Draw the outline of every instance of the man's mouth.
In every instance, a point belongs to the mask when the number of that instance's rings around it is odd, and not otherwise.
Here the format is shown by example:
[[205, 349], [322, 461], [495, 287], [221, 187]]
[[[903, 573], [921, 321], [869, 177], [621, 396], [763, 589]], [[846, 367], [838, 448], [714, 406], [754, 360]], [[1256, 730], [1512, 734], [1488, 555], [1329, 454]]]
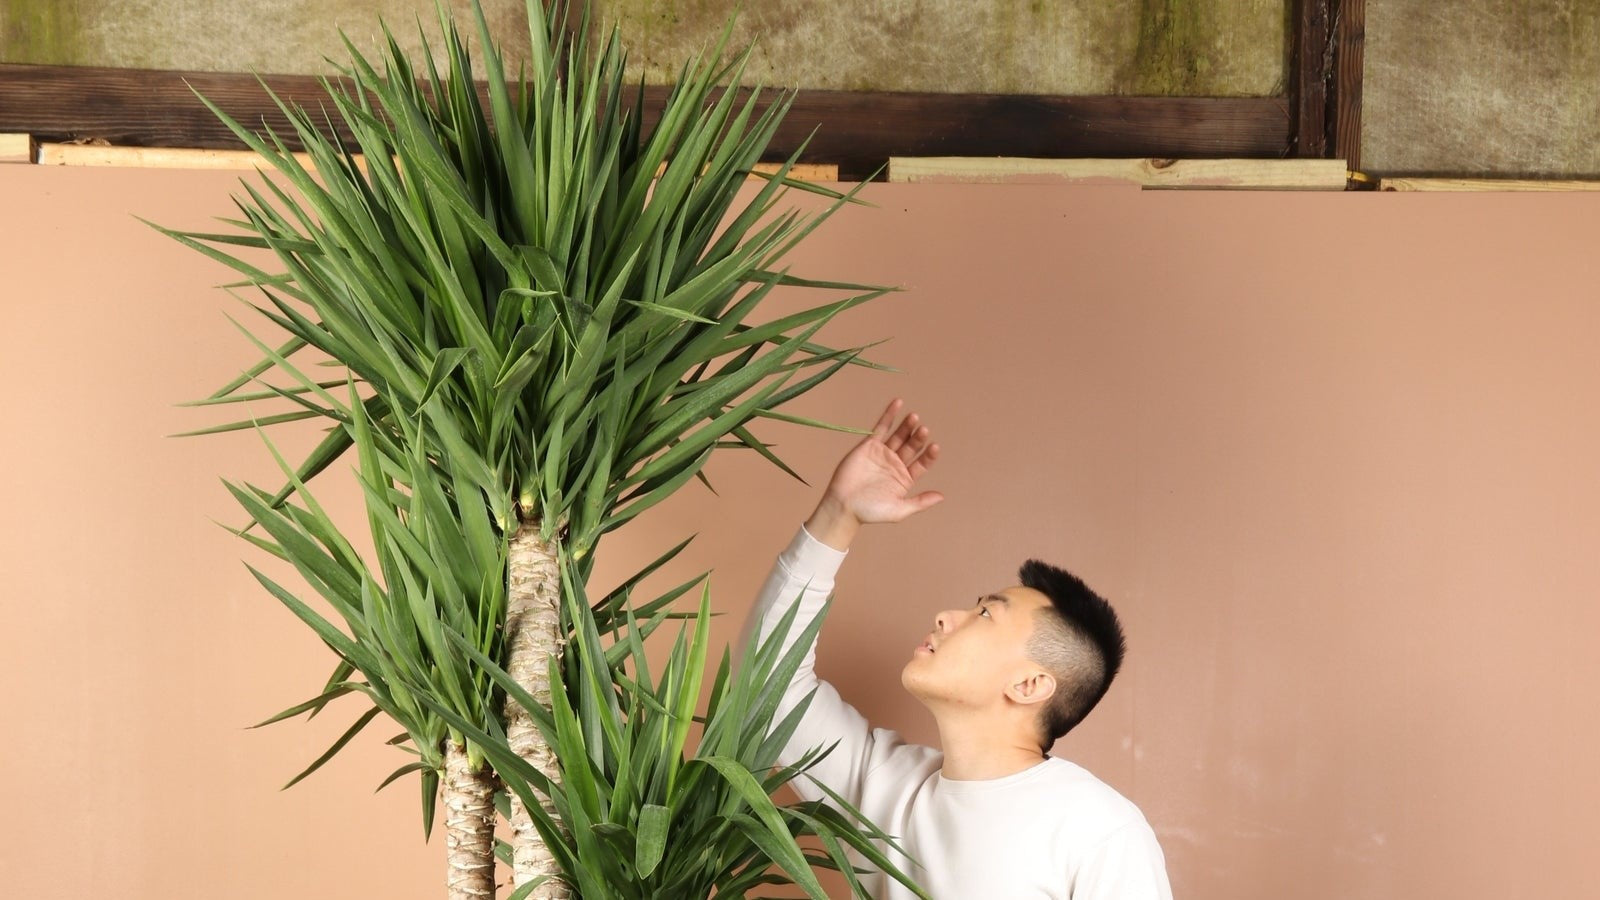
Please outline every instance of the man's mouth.
[[925, 651], [931, 654], [937, 651], [930, 641], [925, 641], [916, 649]]

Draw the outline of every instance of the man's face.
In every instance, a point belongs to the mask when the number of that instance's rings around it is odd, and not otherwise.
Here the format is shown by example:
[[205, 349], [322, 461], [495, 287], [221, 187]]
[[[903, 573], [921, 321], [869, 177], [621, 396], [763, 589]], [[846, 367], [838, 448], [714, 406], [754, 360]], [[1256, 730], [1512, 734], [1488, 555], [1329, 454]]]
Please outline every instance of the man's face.
[[1018, 585], [978, 599], [969, 607], [942, 611], [934, 617], [933, 630], [922, 638], [902, 672], [902, 685], [925, 704], [936, 703], [981, 709], [1004, 702], [1008, 688], [1040, 669], [1028, 659], [1025, 647], [1034, 630], [1034, 613], [1050, 604], [1044, 593]]

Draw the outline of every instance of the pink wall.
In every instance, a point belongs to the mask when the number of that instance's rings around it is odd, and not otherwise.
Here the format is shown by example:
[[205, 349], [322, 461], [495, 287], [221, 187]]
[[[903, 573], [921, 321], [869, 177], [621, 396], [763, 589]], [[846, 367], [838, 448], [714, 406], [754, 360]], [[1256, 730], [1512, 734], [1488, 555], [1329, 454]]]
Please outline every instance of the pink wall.
[[[901, 395], [937, 429], [944, 459], [925, 482], [950, 499], [905, 525], [868, 527], [843, 568], [820, 667], [875, 722], [930, 741], [932, 724], [898, 686], [897, 672], [934, 610], [1013, 583], [1019, 562], [1034, 555], [1071, 567], [1117, 604], [1130, 631], [1130, 663], [1104, 703], [1057, 751], [1086, 765], [1142, 805], [1166, 848], [1175, 891], [1184, 898], [1578, 897], [1600, 894], [1600, 878], [1584, 858], [1600, 836], [1600, 714], [1589, 696], [1600, 680], [1600, 476], [1599, 198], [1570, 195], [1352, 195], [1138, 191], [1103, 187], [871, 185], [877, 209], [848, 209], [798, 256], [797, 273], [893, 282], [910, 290], [848, 314], [821, 333], [833, 346], [892, 337], [873, 357], [907, 370], [903, 376], [852, 370], [794, 405], [793, 412], [866, 426], [890, 396]], [[315, 693], [332, 662], [326, 650], [252, 580], [239, 560], [266, 565], [262, 555], [207, 520], [241, 520], [218, 478], [273, 481], [272, 462], [253, 434], [171, 440], [163, 435], [232, 417], [172, 405], [207, 393], [255, 357], [219, 312], [255, 315], [211, 287], [229, 276], [131, 218], [196, 229], [232, 212], [235, 173], [64, 169], [0, 166], [0, 240], [5, 266], [0, 547], [0, 711], [10, 813], [0, 825], [0, 884], [16, 897], [436, 897], [441, 891], [442, 835], [422, 844], [413, 781], [370, 792], [405, 757], [380, 743], [395, 730], [375, 725], [338, 759], [292, 791], [276, 791], [363, 708], [337, 705], [316, 720], [248, 732], [242, 727]], [[602, 549], [597, 576], [605, 587], [691, 530], [701, 535], [661, 588], [709, 566], [723, 640], [852, 437], [763, 422], [756, 431], [817, 487], [802, 487], [751, 453], [712, 461], [716, 499], [697, 484]], [[358, 497], [343, 474], [329, 473], [317, 495], [358, 527]], [[314, 436], [304, 430], [281, 438], [292, 453]]]

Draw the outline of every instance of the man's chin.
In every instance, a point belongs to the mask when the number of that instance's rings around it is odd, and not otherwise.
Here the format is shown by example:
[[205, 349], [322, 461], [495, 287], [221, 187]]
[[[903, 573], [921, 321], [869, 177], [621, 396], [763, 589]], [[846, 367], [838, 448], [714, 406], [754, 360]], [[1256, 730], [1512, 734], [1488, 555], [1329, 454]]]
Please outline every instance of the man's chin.
[[914, 670], [918, 668], [919, 659], [914, 659], [906, 663], [901, 672], [901, 684], [905, 690], [919, 701], [923, 700], [923, 694], [917, 674]]

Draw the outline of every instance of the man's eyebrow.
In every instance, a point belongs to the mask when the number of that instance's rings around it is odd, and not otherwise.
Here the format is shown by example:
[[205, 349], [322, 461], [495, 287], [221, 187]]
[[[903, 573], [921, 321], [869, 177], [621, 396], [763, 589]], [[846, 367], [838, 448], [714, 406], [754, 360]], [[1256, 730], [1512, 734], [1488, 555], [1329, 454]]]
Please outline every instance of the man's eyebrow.
[[991, 594], [980, 598], [975, 605], [980, 606], [987, 601], [991, 601], [1008, 606], [1009, 602], [1009, 598], [999, 594]]

